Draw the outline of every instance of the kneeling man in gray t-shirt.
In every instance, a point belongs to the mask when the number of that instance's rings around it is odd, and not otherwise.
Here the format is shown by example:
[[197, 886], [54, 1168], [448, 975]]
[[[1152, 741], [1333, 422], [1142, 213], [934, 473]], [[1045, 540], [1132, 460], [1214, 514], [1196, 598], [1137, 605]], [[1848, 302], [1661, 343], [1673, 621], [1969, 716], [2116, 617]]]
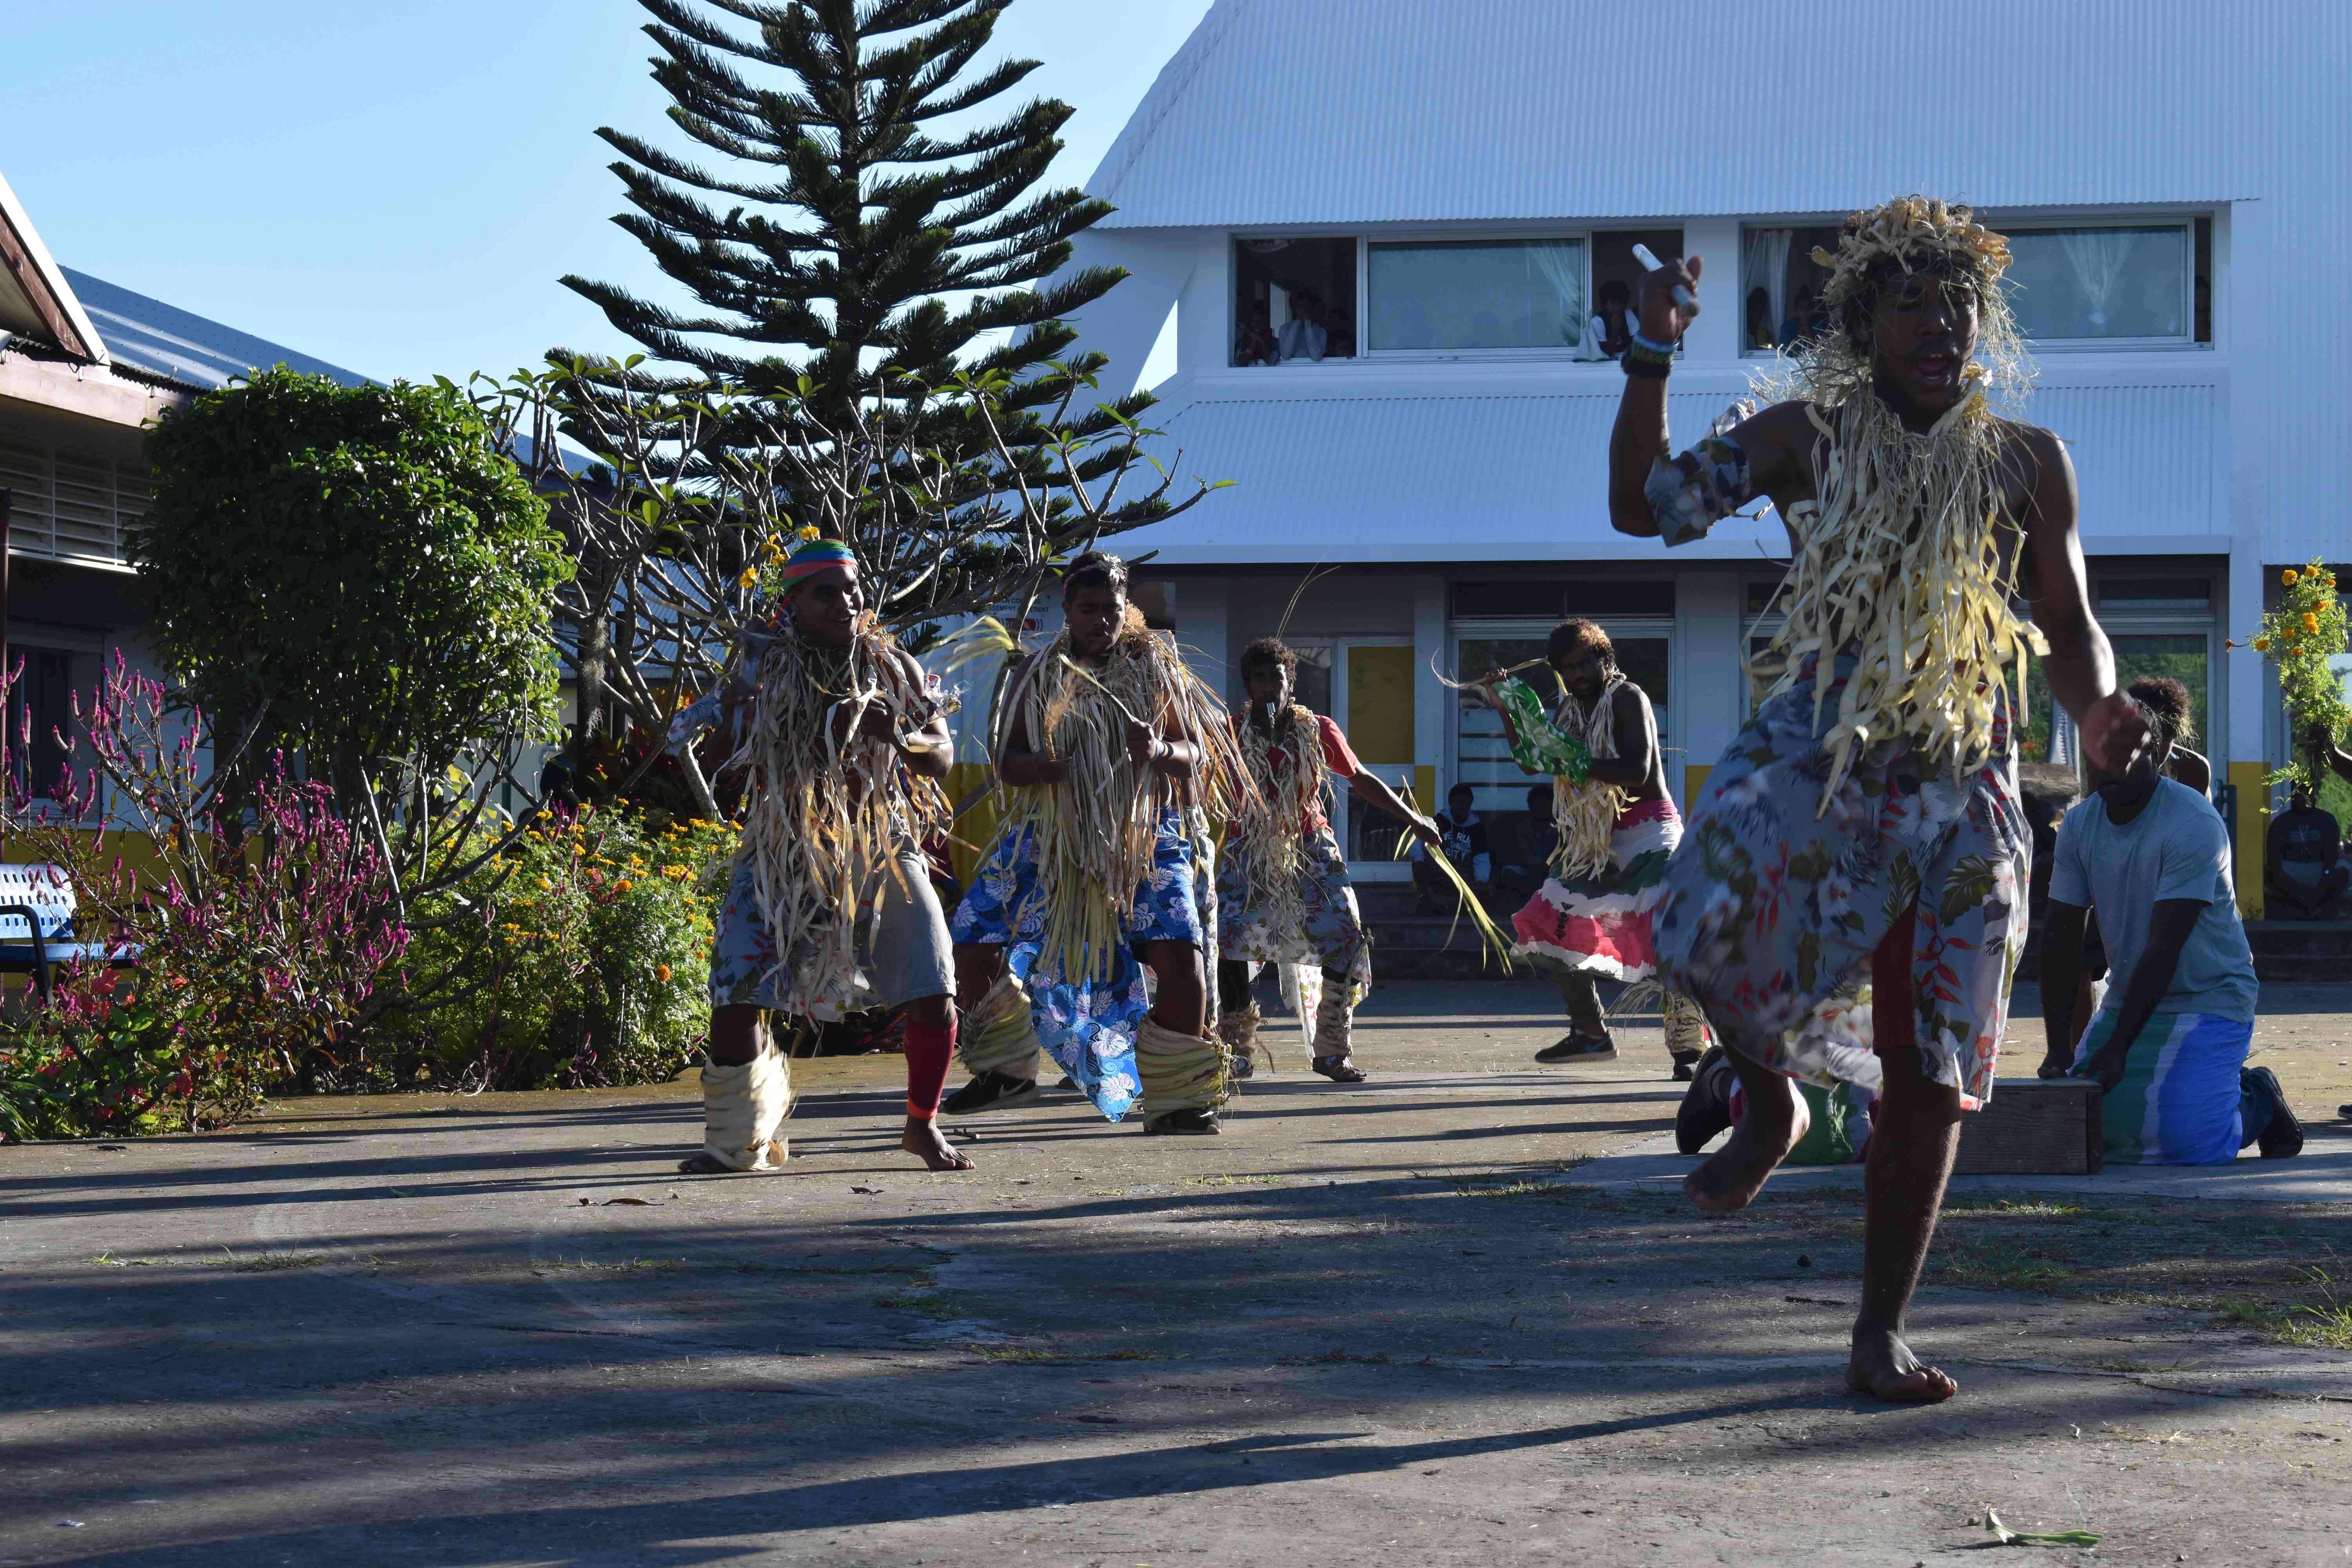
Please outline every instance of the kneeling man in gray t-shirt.
[[[2091, 772], [2092, 794], [2067, 815], [2058, 832], [2042, 946], [2041, 982], [2048, 1052], [2040, 1076], [2080, 1075], [2102, 1084], [2106, 1159], [2121, 1163], [2208, 1163], [2231, 1161], [2244, 1145], [2259, 1142], [2267, 1158], [2299, 1152], [2303, 1136], [2269, 1068], [2245, 1070], [2258, 990], [2250, 948], [2236, 910], [2228, 831], [2204, 795], [2161, 775], [2173, 742], [2158, 716], [2148, 715], [2157, 743], [2121, 776]], [[2115, 977], [2105, 1004], [2072, 1054], [2074, 1011], [2086, 913], [2095, 909]]]

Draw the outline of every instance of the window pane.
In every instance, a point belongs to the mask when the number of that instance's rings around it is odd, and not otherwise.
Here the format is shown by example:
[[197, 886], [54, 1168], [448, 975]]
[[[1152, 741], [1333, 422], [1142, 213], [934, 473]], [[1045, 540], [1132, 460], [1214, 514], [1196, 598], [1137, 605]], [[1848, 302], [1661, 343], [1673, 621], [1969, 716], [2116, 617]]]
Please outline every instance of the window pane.
[[2196, 751], [2207, 751], [2208, 667], [2209, 638], [2194, 634], [2168, 636], [2111, 636], [2118, 688], [2127, 689], [2134, 681], [2149, 676], [2179, 680], [2188, 689], [2189, 703], [2189, 734], [2183, 743]]
[[1356, 257], [1354, 238], [1275, 237], [1238, 239], [1234, 249], [1236, 290], [1232, 361], [1235, 365], [1275, 365], [1352, 358], [1357, 354]]
[[1793, 228], [1745, 228], [1741, 236], [1741, 349], [1743, 353], [1794, 352], [1801, 342], [1823, 335], [1829, 325], [1820, 297], [1831, 273], [1811, 259], [1815, 248], [1835, 251], [1839, 232], [1831, 226]]
[[1369, 251], [1370, 347], [1375, 350], [1444, 350], [1577, 349], [1585, 337], [1584, 247], [1580, 240], [1377, 243]]
[[2005, 278], [2012, 310], [2026, 338], [2044, 341], [2189, 338], [2189, 229], [2186, 224], [2142, 227], [2017, 230], [2007, 236], [2014, 260]]

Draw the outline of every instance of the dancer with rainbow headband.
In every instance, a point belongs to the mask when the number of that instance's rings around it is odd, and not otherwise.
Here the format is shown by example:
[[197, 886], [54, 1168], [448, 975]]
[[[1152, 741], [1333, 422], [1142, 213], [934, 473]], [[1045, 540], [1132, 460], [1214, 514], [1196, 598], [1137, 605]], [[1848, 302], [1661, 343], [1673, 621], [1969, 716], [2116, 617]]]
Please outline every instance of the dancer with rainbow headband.
[[[1044, 650], [1013, 667], [995, 714], [995, 765], [1009, 799], [1003, 830], [952, 921], [965, 1022], [961, 1054], [973, 1079], [945, 1103], [958, 1116], [1034, 1100], [1042, 1045], [1106, 1115], [1118, 1121], [1142, 1097], [1148, 1133], [1213, 1134], [1231, 1083], [1224, 1051], [1207, 1031], [1210, 1002], [1203, 963], [1216, 952], [1213, 854], [1205, 819], [1229, 816], [1246, 786], [1222, 702], [1187, 669], [1171, 641], [1151, 633], [1128, 601], [1126, 565], [1116, 556], [1091, 551], [1073, 561], [1064, 578], [1066, 627]], [[1145, 966], [1157, 980], [1158, 996], [1147, 1010]]]
[[782, 603], [770, 626], [745, 630], [719, 698], [724, 724], [750, 721], [732, 761], [750, 770], [746, 826], [717, 923], [710, 969], [711, 1027], [702, 1080], [706, 1116], [704, 1148], [679, 1165], [688, 1174], [781, 1171], [788, 1153], [781, 1125], [790, 1108], [789, 1066], [772, 1048], [762, 1010], [820, 1020], [874, 1007], [903, 1007], [908, 1104], [901, 1147], [935, 1171], [971, 1170], [972, 1163], [944, 1141], [936, 1120], [955, 1041], [953, 957], [944, 919], [919, 843], [948, 822], [949, 805], [938, 784], [954, 760], [944, 700], [932, 679], [877, 626], [865, 601], [854, 551], [840, 541], [814, 539], [793, 550], [782, 570]]
[[[1768, 499], [1787, 526], [1794, 560], [1782, 593], [1780, 681], [1691, 802], [1689, 833], [1668, 866], [1654, 923], [1664, 984], [1696, 998], [1738, 1072], [1749, 1110], [1685, 1187], [1702, 1208], [1742, 1208], [1809, 1128], [1791, 1079], [1878, 1087], [1866, 1158], [1864, 1279], [1846, 1385], [1887, 1400], [1941, 1401], [1958, 1384], [1914, 1356], [1901, 1334], [1957, 1149], [1959, 1118], [1989, 1097], [2023, 922], [2031, 842], [2019, 796], [2012, 695], [2031, 647], [2096, 768], [2121, 774], [2147, 742], [2147, 721], [2116, 686], [2113, 654], [2087, 606], [2074, 476], [2064, 447], [2047, 431], [2017, 422], [2029, 374], [2001, 282], [2009, 247], [1963, 208], [1912, 195], [1848, 218], [1833, 250], [1817, 250], [1831, 326], [1768, 391], [1784, 398], [1674, 456], [1667, 443], [1667, 385], [1676, 341], [1696, 311], [1697, 258], [1648, 273], [1609, 461], [1611, 518], [1620, 531], [1685, 544], [1738, 509]], [[2034, 624], [2012, 608], [2022, 592]]]

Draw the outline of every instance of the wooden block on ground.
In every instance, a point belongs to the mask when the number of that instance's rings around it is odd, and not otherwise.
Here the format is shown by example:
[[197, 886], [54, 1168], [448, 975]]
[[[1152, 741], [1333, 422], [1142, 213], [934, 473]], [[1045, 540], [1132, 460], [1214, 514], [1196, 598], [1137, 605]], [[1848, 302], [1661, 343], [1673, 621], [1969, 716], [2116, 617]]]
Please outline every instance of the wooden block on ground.
[[2105, 1161], [2101, 1092], [2095, 1084], [2082, 1079], [1999, 1079], [1985, 1109], [1964, 1117], [1955, 1172], [1963, 1174], [2080, 1174], [2099, 1173]]

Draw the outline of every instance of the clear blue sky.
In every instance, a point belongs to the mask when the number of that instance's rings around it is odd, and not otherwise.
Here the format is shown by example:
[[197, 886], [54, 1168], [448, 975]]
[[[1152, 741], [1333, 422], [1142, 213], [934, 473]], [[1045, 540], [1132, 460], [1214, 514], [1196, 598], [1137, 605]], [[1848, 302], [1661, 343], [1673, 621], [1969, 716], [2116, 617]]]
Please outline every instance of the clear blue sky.
[[[667, 285], [610, 217], [623, 204], [597, 125], [656, 133], [666, 100], [646, 76], [646, 13], [629, 0], [79, 0], [79, 4], [13, 7], [9, 83], [0, 97], [0, 166], [59, 262], [363, 373], [388, 379], [511, 370], [558, 344], [595, 351], [626, 346], [597, 312], [556, 280], [568, 271], [615, 280], [656, 296]], [[1074, 105], [1055, 179], [1082, 184], [1164, 62], [1207, 9], [1210, 0], [1013, 0], [996, 34], [999, 50], [1045, 61], [1019, 89]]]

